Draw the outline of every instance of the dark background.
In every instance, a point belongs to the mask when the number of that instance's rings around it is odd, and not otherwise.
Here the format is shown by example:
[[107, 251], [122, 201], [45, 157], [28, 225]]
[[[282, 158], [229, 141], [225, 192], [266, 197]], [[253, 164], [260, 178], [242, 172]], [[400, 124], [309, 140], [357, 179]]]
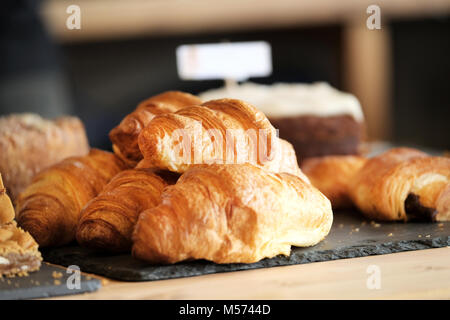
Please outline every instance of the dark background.
[[[166, 90], [180, 90], [196, 93], [223, 85], [222, 81], [182, 81], [178, 79], [176, 68], [175, 49], [180, 44], [232, 41], [264, 40], [272, 44], [273, 72], [272, 77], [249, 80], [262, 83], [326, 81], [339, 89], [344, 90], [342, 59], [342, 28], [338, 25], [307, 28], [293, 28], [175, 37], [171, 36], [137, 38], [118, 41], [56, 45], [46, 34], [36, 13], [36, 1], [6, 1], [1, 4], [0, 63], [0, 114], [29, 111], [51, 117], [66, 113], [75, 114], [83, 120], [92, 146], [109, 149], [108, 131], [113, 127], [143, 99]], [[392, 141], [397, 143], [424, 146], [439, 149], [450, 149], [450, 17], [440, 17], [435, 19], [391, 21], [389, 25], [391, 31], [392, 69]]]

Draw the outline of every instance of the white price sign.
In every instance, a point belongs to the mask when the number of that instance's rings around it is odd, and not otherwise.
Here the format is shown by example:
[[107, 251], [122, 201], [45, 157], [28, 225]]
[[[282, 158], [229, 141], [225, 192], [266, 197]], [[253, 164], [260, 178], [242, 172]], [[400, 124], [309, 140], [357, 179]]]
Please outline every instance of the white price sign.
[[268, 42], [261, 41], [253, 42], [220, 43], [191, 45], [182, 45], [177, 48], [176, 52], [178, 73], [180, 78], [184, 80], [197, 80], [228, 79], [242, 81], [252, 77], [265, 77], [271, 75], [272, 69], [271, 48]]

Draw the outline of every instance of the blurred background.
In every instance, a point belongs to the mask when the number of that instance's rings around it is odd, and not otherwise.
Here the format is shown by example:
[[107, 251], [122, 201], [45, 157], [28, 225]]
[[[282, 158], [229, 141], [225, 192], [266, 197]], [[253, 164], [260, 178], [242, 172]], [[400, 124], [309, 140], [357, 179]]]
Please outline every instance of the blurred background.
[[[166, 90], [180, 90], [195, 93], [222, 86], [224, 81], [181, 81], [177, 74], [175, 51], [178, 45], [230, 41], [265, 40], [272, 46], [273, 72], [270, 77], [249, 79], [257, 83], [325, 81], [339, 89], [355, 94], [361, 102], [366, 118], [369, 140], [374, 141], [390, 141], [394, 143], [450, 150], [450, 0], [394, 0], [377, 2], [352, 0], [275, 0], [73, 0], [1, 0], [0, 8], [0, 115], [16, 112], [35, 112], [47, 117], [69, 114], [77, 115], [84, 121], [92, 147], [111, 149], [107, 133], [143, 99]], [[381, 9], [381, 30], [369, 30], [365, 23], [369, 15], [366, 11], [369, 4], [377, 4]], [[66, 10], [73, 3], [81, 8], [81, 29], [68, 30], [65, 23], [70, 14]]]

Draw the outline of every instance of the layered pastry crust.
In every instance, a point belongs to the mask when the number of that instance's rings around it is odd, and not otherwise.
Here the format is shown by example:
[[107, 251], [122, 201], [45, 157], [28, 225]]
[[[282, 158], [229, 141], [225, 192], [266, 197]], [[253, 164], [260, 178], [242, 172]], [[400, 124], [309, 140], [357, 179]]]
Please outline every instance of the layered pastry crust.
[[295, 156], [294, 150], [291, 144], [278, 138], [274, 128], [264, 114], [253, 106], [243, 101], [232, 99], [221, 99], [206, 102], [199, 106], [186, 107], [174, 113], [156, 116], [142, 132], [138, 139], [140, 149], [144, 157], [146, 165], [150, 167], [182, 173], [189, 169], [192, 165], [201, 164], [224, 164], [251, 163], [273, 172], [287, 172], [297, 175], [301, 175]]
[[0, 277], [4, 276], [25, 275], [29, 272], [37, 271], [40, 267], [42, 260], [41, 254], [38, 250], [38, 245], [31, 236], [31, 235], [15, 225], [17, 223], [13, 221], [0, 226]]
[[102, 251], [121, 252], [125, 252], [131, 250], [131, 234], [138, 217], [141, 212], [156, 206], [160, 203], [162, 190], [167, 186], [167, 183], [150, 169], [129, 169], [121, 172], [114, 177], [104, 188], [100, 194], [89, 202], [84, 208], [81, 213], [81, 217], [78, 225], [76, 238], [80, 245], [97, 249]]
[[443, 157], [432, 157], [418, 150], [407, 148], [395, 148], [368, 160], [355, 176], [351, 184], [351, 198], [364, 215], [372, 219], [387, 221], [448, 221], [450, 217], [450, 159]]
[[331, 202], [334, 210], [335, 209], [349, 208], [353, 206], [349, 193], [350, 193], [350, 185], [355, 175], [361, 168], [367, 160], [366, 158], [359, 156], [324, 156], [326, 157], [321, 157], [306, 159], [302, 164], [301, 168], [304, 173], [310, 180], [313, 186], [319, 189]]
[[169, 91], [149, 98], [141, 102], [134, 111], [125, 117], [118, 126], [112, 129], [109, 136], [113, 144], [113, 151], [132, 168], [143, 158], [138, 146], [138, 137], [140, 133], [150, 122], [156, 115], [176, 112], [182, 108], [191, 105], [196, 105], [201, 104], [201, 100], [197, 97], [188, 93], [177, 91]]
[[85, 157], [74, 157], [68, 158], [38, 174], [17, 200], [16, 217], [20, 226], [31, 234], [41, 246], [57, 246], [69, 243], [74, 240], [81, 209], [104, 188], [111, 178], [126, 168], [124, 163], [112, 153], [96, 149], [92, 149]]
[[133, 234], [133, 256], [152, 263], [171, 263], [192, 259], [204, 259], [220, 263], [251, 263], [280, 254], [289, 255], [292, 246], [312, 246], [324, 239], [331, 227], [333, 218], [330, 201], [315, 188], [296, 176], [284, 173], [274, 174], [250, 164], [237, 165], [201, 165], [190, 168], [175, 185], [167, 187], [162, 194], [162, 201], [160, 205], [144, 212], [140, 215]]

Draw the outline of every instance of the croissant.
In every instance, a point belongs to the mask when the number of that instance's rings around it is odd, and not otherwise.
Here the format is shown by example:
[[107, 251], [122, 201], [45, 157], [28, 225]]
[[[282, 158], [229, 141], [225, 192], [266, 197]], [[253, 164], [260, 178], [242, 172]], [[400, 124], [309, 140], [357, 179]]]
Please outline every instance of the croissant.
[[276, 131], [264, 114], [251, 105], [239, 100], [229, 99], [207, 101], [200, 106], [186, 107], [174, 113], [156, 116], [140, 134], [138, 140], [139, 146], [147, 164], [153, 167], [182, 173], [195, 164], [226, 164], [249, 163], [259, 166], [273, 172], [285, 172], [296, 174], [300, 172], [292, 145], [285, 141], [281, 142], [277, 136]]
[[201, 100], [197, 97], [187, 93], [176, 91], [168, 91], [152, 97], [140, 103], [135, 110], [124, 118], [118, 126], [111, 130], [109, 137], [113, 144], [113, 150], [121, 159], [125, 161], [132, 167], [143, 158], [138, 146], [137, 139], [142, 129], [146, 127], [153, 118], [156, 115], [174, 112], [186, 106], [200, 104]]
[[98, 194], [112, 177], [125, 168], [125, 164], [112, 153], [99, 150], [93, 148], [87, 156], [68, 158], [57, 164], [43, 171], [34, 178], [32, 182], [18, 198], [16, 210], [16, 219], [19, 225], [33, 236], [40, 246], [54, 246], [66, 244], [75, 239], [75, 232], [81, 210], [86, 203]]
[[220, 263], [251, 263], [280, 254], [289, 255], [292, 246], [312, 246], [323, 240], [330, 230], [333, 218], [330, 201], [315, 188], [298, 177], [287, 173], [275, 174], [250, 164], [216, 165], [199, 165], [191, 168], [183, 174], [175, 185], [169, 186], [163, 191], [161, 204], [154, 208], [144, 211], [139, 217], [132, 237], [133, 241], [132, 254], [137, 258], [153, 263], [171, 263], [191, 259], [204, 259]]
[[331, 202], [333, 209], [349, 208], [353, 206], [349, 193], [349, 185], [355, 175], [368, 159], [360, 156], [346, 155], [337, 155], [335, 156], [328, 156], [305, 159], [302, 163], [301, 168], [303, 172], [310, 180], [312, 185], [319, 189]]
[[149, 169], [131, 169], [123, 171], [117, 175], [108, 183], [100, 194], [89, 202], [84, 208], [81, 213], [81, 217], [78, 225], [76, 237], [80, 245], [105, 251], [120, 252], [131, 250], [131, 234], [139, 214], [145, 210], [154, 207], [159, 204], [162, 191], [167, 184], [164, 180]]
[[350, 195], [354, 203], [368, 218], [385, 221], [446, 221], [450, 219], [450, 159], [442, 157], [433, 157], [415, 149], [405, 148], [395, 148], [368, 160], [355, 176], [351, 184]]

